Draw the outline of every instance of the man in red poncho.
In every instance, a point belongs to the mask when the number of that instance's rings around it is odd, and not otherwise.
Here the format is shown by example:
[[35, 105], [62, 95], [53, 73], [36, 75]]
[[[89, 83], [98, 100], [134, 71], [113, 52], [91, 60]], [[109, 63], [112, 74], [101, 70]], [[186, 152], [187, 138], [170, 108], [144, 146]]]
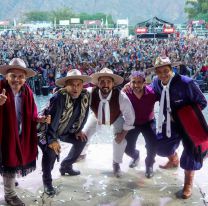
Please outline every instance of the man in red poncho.
[[4, 75], [6, 78], [0, 81], [0, 152], [1, 154], [0, 171], [3, 177], [5, 200], [9, 205], [16, 206], [25, 205], [15, 192], [15, 177], [17, 173], [24, 176], [36, 169], [37, 143], [36, 122], [45, 122], [50, 123], [50, 116], [47, 117], [43, 116], [38, 117], [36, 105], [34, 101], [33, 94], [30, 88], [25, 83], [26, 79], [35, 75], [36, 73], [32, 70], [27, 68], [23, 60], [15, 58], [7, 65], [0, 66], [0, 74]]

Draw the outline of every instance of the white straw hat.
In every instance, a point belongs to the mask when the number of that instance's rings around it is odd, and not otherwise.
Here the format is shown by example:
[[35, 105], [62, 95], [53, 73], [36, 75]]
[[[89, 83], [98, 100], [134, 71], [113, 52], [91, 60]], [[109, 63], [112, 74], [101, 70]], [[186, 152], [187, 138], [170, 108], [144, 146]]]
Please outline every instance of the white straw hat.
[[86, 75], [82, 75], [80, 71], [76, 69], [73, 69], [67, 72], [67, 76], [56, 80], [56, 82], [55, 82], [57, 86], [62, 87], [64, 87], [66, 83], [67, 80], [72, 79], [79, 79], [83, 81], [83, 83], [89, 83], [91, 81], [91, 77]]
[[9, 70], [14, 69], [19, 69], [25, 71], [27, 79], [28, 77], [32, 77], [36, 75], [36, 72], [31, 69], [27, 68], [26, 64], [25, 63], [22, 59], [18, 58], [14, 58], [10, 61], [9, 65], [4, 65], [0, 66], [0, 74], [5, 75], [10, 72], [9, 71]]
[[104, 68], [98, 72], [91, 75], [92, 79], [92, 83], [96, 85], [98, 84], [98, 79], [101, 77], [112, 77], [110, 78], [114, 79], [115, 86], [122, 84], [124, 80], [121, 76], [115, 74], [114, 75], [112, 70], [107, 68]]

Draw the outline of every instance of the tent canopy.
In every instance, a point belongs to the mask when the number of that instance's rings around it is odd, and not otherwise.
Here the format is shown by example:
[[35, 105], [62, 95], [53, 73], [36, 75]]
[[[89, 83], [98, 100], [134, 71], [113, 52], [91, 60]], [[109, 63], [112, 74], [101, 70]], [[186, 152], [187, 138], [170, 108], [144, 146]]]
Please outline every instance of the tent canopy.
[[173, 25], [173, 23], [168, 22], [158, 18], [159, 17], [154, 17], [152, 18], [147, 20], [139, 23], [135, 26], [138, 27], [161, 27], [165, 24], [166, 24], [172, 27]]

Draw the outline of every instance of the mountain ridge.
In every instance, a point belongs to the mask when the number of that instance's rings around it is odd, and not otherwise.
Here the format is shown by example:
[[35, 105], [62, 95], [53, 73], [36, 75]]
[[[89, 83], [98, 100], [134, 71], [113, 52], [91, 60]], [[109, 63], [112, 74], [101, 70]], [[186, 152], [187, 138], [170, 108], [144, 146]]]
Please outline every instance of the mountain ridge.
[[139, 22], [144, 21], [157, 15], [157, 17], [173, 23], [182, 23], [187, 20], [186, 15], [184, 12], [185, 0], [129, 0], [107, 0], [103, 1], [99, 0], [81, 0], [77, 1], [71, 0], [27, 0], [29, 1], [21, 0], [5, 0], [1, 2], [0, 20], [19, 18], [26, 12], [37, 10], [47, 11], [54, 10], [60, 8], [67, 7], [71, 8], [74, 12], [79, 13], [83, 12], [92, 13], [102, 12], [107, 14], [111, 14], [114, 20], [128, 18], [130, 23], [130, 24], [134, 25]]

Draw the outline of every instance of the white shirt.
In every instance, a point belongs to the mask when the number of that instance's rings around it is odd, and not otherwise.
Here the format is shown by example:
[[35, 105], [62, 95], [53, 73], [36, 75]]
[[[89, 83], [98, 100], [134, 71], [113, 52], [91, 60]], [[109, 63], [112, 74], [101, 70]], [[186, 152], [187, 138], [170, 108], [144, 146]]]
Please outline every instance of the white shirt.
[[[123, 130], [127, 131], [130, 130], [134, 128], [135, 114], [134, 109], [129, 99], [125, 93], [121, 91], [120, 90], [119, 97], [119, 104], [120, 110], [124, 120], [123, 126]], [[83, 131], [87, 136], [87, 137], [92, 135], [95, 131], [97, 123], [97, 120], [93, 112], [91, 112], [83, 129]], [[92, 88], [88, 88], [87, 90], [91, 93], [92, 93]]]
[[119, 95], [119, 102], [120, 110], [122, 114], [124, 119], [123, 130], [127, 130], [126, 131], [130, 130], [134, 128], [135, 114], [134, 109], [132, 105], [132, 104], [129, 99], [125, 93], [121, 91]]
[[16, 118], [17, 118], [18, 130], [19, 134], [21, 134], [22, 130], [22, 97], [21, 92], [18, 93], [14, 95], [15, 104]]

